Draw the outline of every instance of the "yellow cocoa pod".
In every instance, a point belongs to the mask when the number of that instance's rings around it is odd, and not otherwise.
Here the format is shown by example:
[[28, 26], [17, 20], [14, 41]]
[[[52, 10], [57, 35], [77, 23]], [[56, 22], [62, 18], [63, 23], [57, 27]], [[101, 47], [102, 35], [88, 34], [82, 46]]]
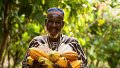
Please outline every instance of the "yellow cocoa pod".
[[77, 60], [78, 58], [78, 53], [73, 51], [70, 51], [62, 53], [62, 56], [66, 58], [71, 61]]
[[45, 61], [45, 64], [48, 66], [45, 68], [55, 68], [53, 66], [53, 62], [52, 62], [48, 59], [44, 57], [39, 57], [38, 60], [38, 62]]
[[56, 63], [58, 65], [62, 68], [67, 68], [68, 66], [68, 60], [64, 57], [60, 57]]
[[73, 68], [80, 68], [80, 66], [82, 62], [82, 60], [74, 60], [76, 61], [71, 61], [70, 64], [72, 67]]
[[55, 51], [51, 51], [49, 55], [49, 59], [53, 62], [56, 62], [60, 57], [60, 56], [59, 52]]
[[29, 48], [29, 53], [32, 58], [37, 60], [39, 58], [37, 57], [43, 56], [41, 57], [49, 58], [49, 56], [44, 52], [38, 49], [39, 48], [31, 47], [33, 48]]
[[27, 59], [27, 63], [28, 65], [32, 65], [34, 60], [34, 59], [31, 58], [31, 56], [28, 56]]

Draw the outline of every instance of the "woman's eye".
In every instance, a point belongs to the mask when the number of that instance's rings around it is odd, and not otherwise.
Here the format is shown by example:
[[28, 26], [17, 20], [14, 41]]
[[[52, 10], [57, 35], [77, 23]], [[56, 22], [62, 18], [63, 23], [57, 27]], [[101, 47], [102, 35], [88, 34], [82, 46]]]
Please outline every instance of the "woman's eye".
[[57, 22], [55, 23], [60, 24], [62, 22]]
[[55, 22], [53, 21], [47, 21], [50, 22]]

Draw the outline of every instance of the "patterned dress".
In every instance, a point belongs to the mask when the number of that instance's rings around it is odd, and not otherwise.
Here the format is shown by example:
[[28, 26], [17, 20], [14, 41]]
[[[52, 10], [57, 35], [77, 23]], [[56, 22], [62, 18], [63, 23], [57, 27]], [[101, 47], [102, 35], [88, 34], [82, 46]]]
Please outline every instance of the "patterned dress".
[[[75, 38], [71, 37], [61, 34], [60, 41], [58, 42], [52, 42], [50, 43], [47, 35], [43, 36], [36, 36], [35, 39], [34, 37], [30, 43], [28, 48], [35, 47], [40, 49], [45, 52], [49, 54], [50, 51], [54, 50], [59, 52], [60, 53], [67, 51], [74, 51], [78, 53], [79, 57], [79, 59], [82, 59], [83, 61], [82, 65], [81, 66], [81, 67], [86, 68], [87, 68], [87, 59], [81, 46]], [[29, 54], [27, 51], [25, 58], [22, 63], [22, 67], [25, 68], [29, 68], [29, 65], [27, 65], [26, 59], [29, 55]]]

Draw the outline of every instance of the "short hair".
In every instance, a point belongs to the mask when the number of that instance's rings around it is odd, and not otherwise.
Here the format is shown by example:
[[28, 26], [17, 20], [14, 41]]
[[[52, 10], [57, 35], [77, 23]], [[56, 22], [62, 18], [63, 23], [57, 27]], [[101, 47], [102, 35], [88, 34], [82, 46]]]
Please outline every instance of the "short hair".
[[49, 8], [47, 11], [47, 13], [55, 11], [61, 12], [61, 13], [64, 17], [64, 11], [62, 9], [54, 7], [55, 8]]

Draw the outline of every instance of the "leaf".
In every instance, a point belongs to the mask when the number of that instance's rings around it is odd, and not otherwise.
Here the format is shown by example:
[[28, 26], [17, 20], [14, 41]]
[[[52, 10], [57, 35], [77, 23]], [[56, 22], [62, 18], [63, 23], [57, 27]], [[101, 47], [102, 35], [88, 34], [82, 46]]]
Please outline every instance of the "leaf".
[[28, 4], [25, 6], [21, 6], [18, 12], [18, 15], [21, 16], [23, 14], [25, 14], [25, 17], [29, 17], [31, 14], [33, 10], [33, 9], [32, 5]]
[[105, 20], [103, 19], [99, 19], [98, 22], [98, 26], [102, 26], [105, 22]]
[[35, 20], [39, 21], [40, 24], [43, 24], [45, 19], [45, 15], [43, 15], [43, 12], [38, 10], [39, 11], [35, 11], [32, 15], [32, 19]]

